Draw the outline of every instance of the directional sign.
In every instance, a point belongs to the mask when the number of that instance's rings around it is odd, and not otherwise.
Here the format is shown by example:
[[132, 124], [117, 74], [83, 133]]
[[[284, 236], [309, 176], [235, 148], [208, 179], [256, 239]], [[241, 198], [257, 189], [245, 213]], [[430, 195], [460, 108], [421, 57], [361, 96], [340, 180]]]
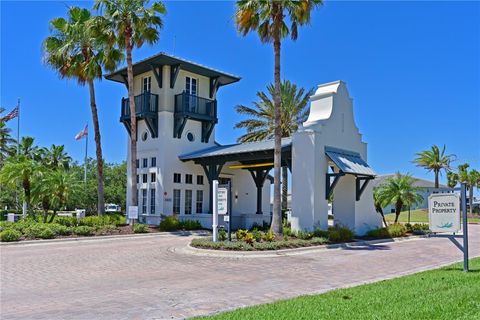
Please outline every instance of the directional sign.
[[429, 224], [431, 232], [449, 232], [456, 233], [460, 231], [460, 199], [458, 194], [452, 193], [437, 193], [429, 196], [428, 200], [429, 218]]
[[228, 213], [228, 188], [226, 187], [219, 187], [218, 190], [218, 196], [217, 200], [218, 214], [224, 215]]

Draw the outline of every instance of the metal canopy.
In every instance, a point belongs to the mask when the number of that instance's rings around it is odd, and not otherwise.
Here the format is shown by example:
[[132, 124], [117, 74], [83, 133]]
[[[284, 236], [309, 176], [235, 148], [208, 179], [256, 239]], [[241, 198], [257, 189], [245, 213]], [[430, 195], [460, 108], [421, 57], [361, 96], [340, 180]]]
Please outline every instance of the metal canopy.
[[[162, 87], [163, 78], [161, 82], [160, 80], [162, 76], [161, 68], [157, 70], [160, 66], [167, 65], [172, 66], [171, 78], [170, 82], [171, 84], [175, 82], [176, 74], [177, 76], [180, 69], [205, 76], [214, 79], [214, 83], [211, 84], [212, 89], [216, 89], [220, 86], [225, 85], [239, 81], [240, 77], [202, 65], [194, 62], [171, 55], [161, 52], [160, 53], [139, 61], [133, 65], [133, 70], [134, 76], [153, 70], [159, 86]], [[105, 76], [106, 79], [122, 83], [126, 83], [125, 79], [127, 72], [125, 67]]]
[[371, 168], [361, 157], [359, 153], [341, 149], [326, 146], [325, 151], [326, 155], [333, 161], [340, 171], [346, 174], [350, 174], [362, 176], [368, 176], [373, 177], [377, 175]]

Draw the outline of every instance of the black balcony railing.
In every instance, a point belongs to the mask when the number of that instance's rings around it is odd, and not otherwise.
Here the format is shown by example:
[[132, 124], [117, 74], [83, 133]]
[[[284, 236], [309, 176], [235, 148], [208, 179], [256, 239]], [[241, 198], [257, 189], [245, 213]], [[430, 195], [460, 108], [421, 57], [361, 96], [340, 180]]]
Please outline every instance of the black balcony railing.
[[217, 107], [216, 100], [212, 100], [200, 97], [184, 92], [175, 96], [175, 113], [184, 115], [191, 119], [204, 120], [216, 120], [217, 114]]
[[[138, 95], [134, 97], [135, 103], [136, 112], [136, 116], [141, 118], [151, 116], [157, 116], [158, 108], [158, 94], [153, 94], [149, 92], [145, 92], [145, 93]], [[130, 119], [130, 113], [129, 98], [122, 98], [121, 105], [121, 120], [126, 120]]]

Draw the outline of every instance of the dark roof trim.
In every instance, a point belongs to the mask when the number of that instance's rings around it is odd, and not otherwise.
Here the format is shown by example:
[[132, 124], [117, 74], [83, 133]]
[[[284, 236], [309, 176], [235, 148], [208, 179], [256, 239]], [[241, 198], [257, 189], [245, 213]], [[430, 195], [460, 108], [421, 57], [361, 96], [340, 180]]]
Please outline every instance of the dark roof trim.
[[[133, 68], [134, 76], [150, 71], [152, 65], [156, 66], [167, 65], [180, 65], [180, 69], [211, 78], [218, 78], [218, 85], [220, 86], [225, 85], [239, 81], [241, 78], [238, 76], [214, 69], [194, 62], [161, 52], [160, 53], [137, 62], [133, 64]], [[117, 82], [124, 83], [124, 76], [126, 76], [127, 68], [125, 67], [105, 76], [106, 79]]]

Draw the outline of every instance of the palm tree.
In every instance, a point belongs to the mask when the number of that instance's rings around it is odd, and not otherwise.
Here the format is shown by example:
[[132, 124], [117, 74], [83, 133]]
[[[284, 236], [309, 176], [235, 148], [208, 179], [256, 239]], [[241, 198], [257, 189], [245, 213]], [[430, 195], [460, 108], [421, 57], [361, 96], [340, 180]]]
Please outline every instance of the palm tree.
[[441, 170], [443, 170], [447, 173], [451, 170], [450, 163], [453, 161], [454, 157], [453, 155], [446, 155], [445, 152], [446, 147], [444, 144], [442, 151], [435, 145], [433, 145], [430, 150], [426, 150], [416, 154], [417, 158], [413, 161], [417, 166], [425, 168], [429, 171], [433, 171], [435, 176], [435, 188], [439, 188], [439, 175], [441, 174]]
[[134, 94], [132, 51], [135, 47], [139, 48], [146, 42], [150, 44], [156, 43], [159, 39], [159, 31], [163, 26], [163, 22], [160, 16], [166, 14], [166, 9], [163, 3], [159, 1], [153, 3], [150, 8], [145, 8], [149, 0], [96, 0], [95, 9], [104, 8], [104, 16], [109, 22], [109, 27], [111, 31], [116, 37], [116, 42], [119, 47], [125, 50], [127, 65], [127, 81], [130, 116], [130, 163], [132, 188], [131, 197], [131, 206], [137, 206], [138, 202], [138, 195], [136, 179], [137, 173], [136, 165], [137, 157], [137, 124]]
[[[273, 84], [267, 86], [267, 93], [260, 91], [256, 94], [259, 100], [253, 103], [253, 107], [241, 105], [236, 106], [236, 111], [251, 118], [238, 122], [234, 128], [245, 128], [247, 133], [238, 138], [238, 142], [246, 142], [259, 141], [273, 138], [275, 129], [274, 124], [275, 113], [274, 106], [274, 102], [275, 88]], [[293, 133], [297, 131], [299, 125], [307, 120], [309, 110], [306, 108], [310, 97], [314, 92], [313, 88], [306, 92], [304, 88], [300, 88], [297, 92], [297, 86], [287, 80], [281, 82], [281, 102], [282, 106], [281, 119], [281, 127], [282, 137], [290, 137]], [[287, 167], [282, 166], [282, 209], [287, 209], [288, 185], [288, 172]]]
[[468, 171], [468, 168], [471, 166], [467, 163], [458, 166], [458, 172], [457, 177], [459, 182], [465, 183], [469, 193], [468, 197], [469, 201], [469, 212], [471, 216], [473, 213], [473, 206], [472, 204], [474, 196], [473, 195], [473, 190], [476, 186], [477, 189], [480, 188], [480, 172], [474, 169]]
[[15, 188], [18, 180], [21, 182], [27, 213], [30, 210], [32, 197], [32, 181], [36, 180], [41, 175], [42, 169], [40, 165], [36, 161], [29, 157], [22, 154], [9, 158], [3, 167], [0, 172], [0, 184], [4, 184], [9, 187]]
[[384, 215], [383, 208], [384, 207], [382, 202], [381, 195], [381, 188], [377, 187], [374, 187], [373, 191], [373, 195], [375, 210], [381, 215], [383, 222], [386, 228], [388, 225]]
[[[280, 203], [280, 179], [281, 157], [281, 88], [280, 65], [281, 43], [284, 38], [290, 36], [292, 40], [296, 40], [298, 36], [298, 27], [309, 23], [311, 11], [316, 7], [322, 4], [322, 0], [285, 0], [281, 1], [275, 0], [240, 0], [236, 2], [236, 24], [239, 31], [244, 36], [253, 31], [257, 32], [262, 43], [273, 43], [274, 51], [274, 86], [275, 90], [274, 101], [274, 137], [275, 141], [274, 148], [274, 193], [273, 212], [271, 228], [272, 232], [282, 233], [282, 217]], [[290, 21], [290, 29], [286, 24]]]
[[45, 165], [51, 169], [61, 168], [65, 170], [69, 170], [70, 161], [71, 163], [72, 159], [64, 150], [64, 145], [58, 145], [52, 144], [51, 149], [45, 148], [41, 148], [42, 157], [42, 161]]
[[[16, 150], [15, 149], [12, 145], [17, 141], [11, 137], [11, 129], [6, 126], [6, 122], [0, 120], [0, 168], [6, 159], [10, 156], [14, 155]], [[5, 108], [0, 108], [0, 114], [4, 112]]]
[[378, 187], [376, 198], [378, 203], [382, 208], [390, 204], [392, 204], [395, 208], [395, 223], [397, 223], [403, 207], [420, 203], [424, 199], [419, 193], [420, 189], [421, 188], [414, 186], [415, 179], [408, 174], [402, 175], [398, 172], [395, 176], [387, 178], [385, 182]]
[[88, 84], [90, 97], [90, 105], [93, 121], [96, 147], [98, 196], [97, 209], [98, 214], [104, 214], [104, 198], [103, 165], [100, 130], [95, 94], [94, 81], [102, 79], [102, 67], [111, 71], [115, 70], [118, 62], [122, 60], [122, 53], [112, 46], [112, 39], [105, 27], [105, 20], [99, 17], [93, 18], [89, 10], [73, 6], [68, 9], [67, 20], [61, 17], [51, 20], [52, 35], [46, 38], [44, 42], [45, 62], [57, 71], [61, 78], [76, 79], [80, 85]]

